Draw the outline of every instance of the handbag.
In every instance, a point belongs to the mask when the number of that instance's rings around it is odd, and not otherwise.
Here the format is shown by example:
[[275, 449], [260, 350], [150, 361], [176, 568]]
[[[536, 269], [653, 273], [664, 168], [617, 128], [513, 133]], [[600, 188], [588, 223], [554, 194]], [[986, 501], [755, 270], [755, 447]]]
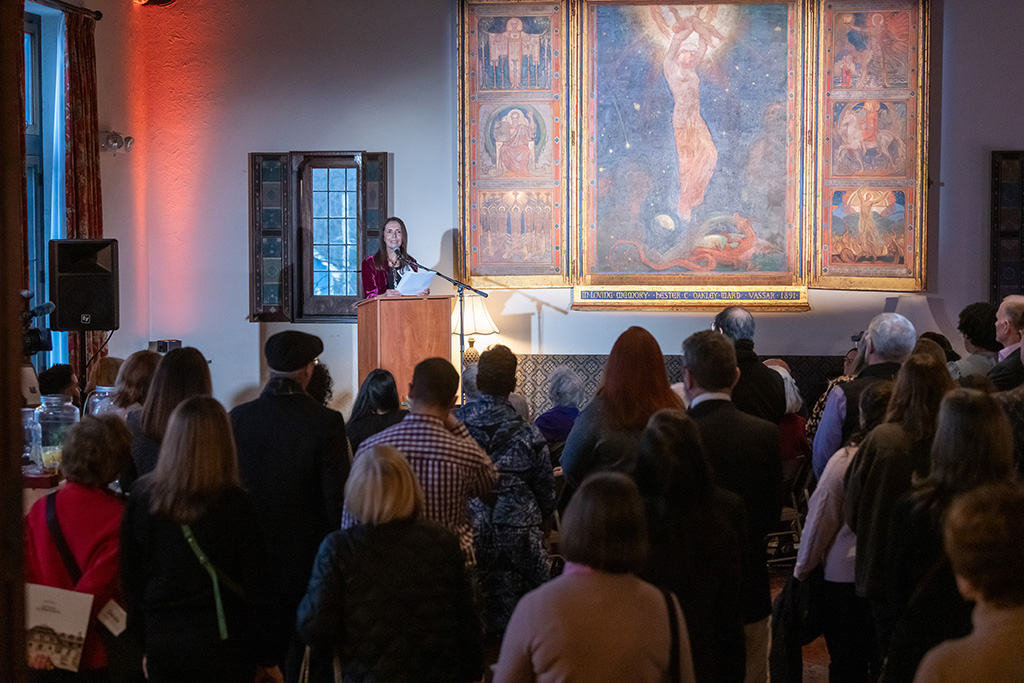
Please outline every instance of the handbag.
[[[130, 626], [116, 637], [105, 625], [100, 624], [96, 631], [103, 641], [107, 654], [110, 683], [138, 683], [146, 680], [142, 668], [143, 651], [133, 630]], [[73, 555], [61, 530], [56, 513], [56, 490], [46, 496], [46, 520], [49, 531], [68, 574], [73, 584], [77, 585], [83, 574]]]
[[[298, 683], [310, 683], [309, 679], [311, 668], [311, 648], [307, 645], [304, 650], [303, 657], [300, 668]], [[343, 683], [342, 673], [340, 659], [335, 651], [333, 658], [333, 677], [334, 683]]]

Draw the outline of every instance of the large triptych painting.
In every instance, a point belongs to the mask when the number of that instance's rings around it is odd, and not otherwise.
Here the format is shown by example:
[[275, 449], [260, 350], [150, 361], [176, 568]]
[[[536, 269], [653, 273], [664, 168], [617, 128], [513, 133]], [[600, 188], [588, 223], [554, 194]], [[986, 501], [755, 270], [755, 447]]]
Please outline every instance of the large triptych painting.
[[566, 0], [548, 4], [464, 0], [461, 29], [462, 225], [460, 235], [463, 274], [480, 286], [574, 286], [574, 307], [677, 307], [735, 302], [764, 307], [807, 307], [807, 285], [838, 288], [916, 290], [924, 287], [923, 257], [924, 38], [920, 0], [759, 0], [714, 4], [672, 4], [602, 0]]

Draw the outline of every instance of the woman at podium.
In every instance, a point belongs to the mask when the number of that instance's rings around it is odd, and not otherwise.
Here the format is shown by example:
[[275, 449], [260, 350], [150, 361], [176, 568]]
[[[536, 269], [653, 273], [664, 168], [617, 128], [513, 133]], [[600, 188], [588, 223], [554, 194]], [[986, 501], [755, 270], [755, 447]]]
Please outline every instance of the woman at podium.
[[[365, 258], [362, 263], [362, 282], [365, 298], [370, 299], [379, 296], [399, 296], [403, 295], [396, 289], [404, 274], [418, 271], [416, 260], [407, 253], [407, 230], [403, 221], [397, 217], [390, 217], [385, 220], [379, 247], [376, 253]], [[429, 294], [429, 288], [417, 294], [421, 296]]]

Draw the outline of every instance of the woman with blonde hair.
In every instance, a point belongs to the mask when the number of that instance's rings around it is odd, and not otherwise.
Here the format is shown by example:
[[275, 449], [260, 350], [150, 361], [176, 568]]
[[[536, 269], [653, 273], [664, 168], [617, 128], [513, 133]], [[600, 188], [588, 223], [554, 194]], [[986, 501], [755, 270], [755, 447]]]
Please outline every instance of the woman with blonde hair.
[[265, 635], [272, 633], [270, 560], [251, 498], [240, 486], [235, 445], [230, 422], [222, 406], [210, 396], [196, 396], [183, 401], [170, 416], [156, 469], [138, 482], [128, 503], [122, 527], [122, 576], [130, 621], [139, 628], [149, 681], [218, 681], [248, 683], [256, 680], [282, 681], [274, 648]]
[[345, 489], [346, 506], [358, 525], [328, 534], [317, 555], [307, 593], [298, 608], [298, 630], [304, 641], [314, 649], [335, 650], [340, 660], [344, 681], [381, 681], [394, 682], [429, 680], [459, 682], [479, 681], [483, 672], [481, 625], [457, 536], [448, 530], [420, 518], [423, 506], [423, 492], [405, 457], [391, 446], [371, 446], [354, 462]]

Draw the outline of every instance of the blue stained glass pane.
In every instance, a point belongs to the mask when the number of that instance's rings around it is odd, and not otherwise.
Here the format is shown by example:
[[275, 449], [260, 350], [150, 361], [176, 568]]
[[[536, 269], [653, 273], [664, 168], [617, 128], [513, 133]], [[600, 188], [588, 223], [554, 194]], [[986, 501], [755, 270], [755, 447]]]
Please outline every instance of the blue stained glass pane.
[[345, 193], [341, 192], [330, 192], [330, 199], [329, 216], [334, 217], [341, 218], [345, 216]]
[[313, 219], [313, 240], [314, 244], [325, 245], [329, 243], [328, 223], [328, 219]]
[[346, 169], [342, 168], [331, 168], [329, 171], [329, 189], [332, 191], [343, 191], [345, 188], [345, 175]]
[[324, 218], [328, 216], [328, 192], [313, 191], [312, 204], [313, 216]]
[[350, 169], [346, 169], [347, 173], [347, 182], [346, 189], [350, 192], [354, 192], [357, 188], [356, 189], [357, 173], [357, 169], [353, 168], [348, 168]]
[[367, 183], [374, 183], [379, 181], [380, 171], [380, 164], [375, 161], [369, 161], [364, 166], [364, 172]]
[[367, 255], [374, 254], [378, 251], [380, 242], [378, 237], [374, 237], [372, 238], [368, 238], [366, 244], [366, 251]]
[[313, 247], [313, 268], [314, 272], [328, 271], [328, 259], [327, 257], [328, 251], [326, 247]]
[[312, 171], [312, 178], [313, 190], [328, 190], [328, 169], [318, 168], [314, 168]]
[[356, 246], [347, 246], [346, 269], [350, 271], [355, 271], [357, 268], [357, 261], [358, 251]]
[[281, 182], [281, 170], [282, 164], [278, 161], [268, 160], [270, 161], [263, 161], [261, 164], [262, 179], [264, 183], [271, 182]]
[[282, 210], [279, 208], [264, 208], [262, 211], [262, 223], [261, 228], [265, 231], [280, 231], [282, 228]]
[[26, 125], [32, 125], [34, 122], [34, 95], [32, 90], [33, 80], [31, 52], [32, 54], [32, 38], [30, 33], [24, 33], [24, 51], [25, 67], [24, 71]]
[[348, 295], [358, 295], [358, 285], [359, 273], [353, 272], [348, 274]]
[[330, 278], [328, 273], [324, 272], [315, 273], [313, 287], [315, 296], [325, 296], [329, 295], [329, 288]]
[[358, 242], [357, 225], [357, 220], [353, 218], [345, 220], [346, 226], [346, 236], [345, 241], [350, 244], [355, 244]]
[[345, 242], [344, 219], [331, 218], [329, 222], [330, 228], [330, 245], [342, 244]]
[[269, 285], [265, 284], [262, 289], [263, 295], [262, 306], [275, 306], [280, 304], [280, 286], [276, 284]]
[[279, 237], [264, 237], [262, 240], [262, 254], [264, 258], [280, 258], [282, 255], [282, 239]]

